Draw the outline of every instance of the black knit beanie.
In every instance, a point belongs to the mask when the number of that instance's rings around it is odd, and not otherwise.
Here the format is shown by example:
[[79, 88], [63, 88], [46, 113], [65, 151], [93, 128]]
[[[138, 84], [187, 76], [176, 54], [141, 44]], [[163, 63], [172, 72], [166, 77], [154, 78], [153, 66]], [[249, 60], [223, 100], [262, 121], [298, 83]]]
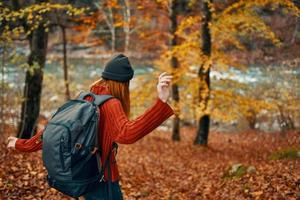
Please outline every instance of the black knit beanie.
[[106, 65], [103, 72], [102, 73], [102, 78], [106, 79], [113, 80], [121, 82], [124, 82], [132, 79], [134, 74], [134, 70], [133, 70], [129, 61], [128, 57], [122, 54], [119, 54], [111, 59]]

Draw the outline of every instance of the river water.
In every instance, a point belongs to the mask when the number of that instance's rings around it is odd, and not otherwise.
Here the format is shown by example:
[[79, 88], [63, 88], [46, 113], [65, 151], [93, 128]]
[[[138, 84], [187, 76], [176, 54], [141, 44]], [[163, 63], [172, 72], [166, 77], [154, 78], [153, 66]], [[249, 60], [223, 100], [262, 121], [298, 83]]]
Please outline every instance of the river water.
[[[280, 66], [272, 66], [264, 67], [252, 66], [245, 70], [239, 70], [232, 67], [225, 71], [216, 70], [214, 67], [210, 72], [212, 90], [213, 88], [218, 86], [218, 80], [232, 80], [252, 87], [257, 86], [263, 86], [267, 84], [276, 85], [280, 84], [280, 87], [288, 89], [293, 89], [296, 94], [296, 97], [300, 98], [300, 87], [299, 83], [300, 79], [300, 68], [283, 68]], [[47, 61], [45, 68], [45, 74], [42, 104], [42, 109], [47, 116], [61, 103], [60, 101], [56, 103], [59, 95], [55, 95], [55, 93], [63, 94], [64, 89], [63, 84], [57, 84], [59, 83], [63, 83], [63, 70], [61, 60], [53, 60], [51, 61]], [[73, 90], [81, 89], [87, 87], [78, 87], [87, 82], [91, 84], [93, 80], [97, 80], [100, 76], [105, 63], [98, 59], [81, 59], [68, 59], [70, 82], [74, 87], [70, 89]], [[3, 78], [8, 85], [10, 90], [18, 90], [18, 94], [20, 95], [24, 84], [25, 69], [16, 65], [9, 64], [7, 68], [5, 68], [5, 76], [0, 75], [0, 81]], [[132, 64], [135, 70], [135, 77], [144, 74], [151, 73], [156, 70], [154, 66], [142, 64], [138, 61], [133, 61]], [[45, 95], [45, 93], [53, 93], [49, 96]], [[46, 113], [47, 108], [51, 109]], [[50, 102], [50, 108], [49, 106], [48, 102]]]

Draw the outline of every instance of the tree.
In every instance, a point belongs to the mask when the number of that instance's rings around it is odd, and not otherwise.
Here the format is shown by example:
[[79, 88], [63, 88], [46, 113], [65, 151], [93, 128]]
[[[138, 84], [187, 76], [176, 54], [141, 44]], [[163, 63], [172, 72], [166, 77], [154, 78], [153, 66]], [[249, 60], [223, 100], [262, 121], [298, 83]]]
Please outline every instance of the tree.
[[[211, 36], [209, 25], [211, 23], [211, 19], [212, 15], [210, 9], [211, 3], [212, 5], [212, 0], [204, 0], [203, 3], [203, 14], [204, 16], [201, 29], [202, 35], [202, 45], [201, 49], [206, 59], [203, 63], [199, 70], [198, 75], [199, 81], [202, 85], [199, 86], [199, 94], [198, 92], [200, 102], [199, 103], [203, 105], [203, 110], [206, 111], [208, 106], [208, 102], [210, 93], [210, 78], [209, 73], [210, 75], [211, 61], [210, 63], [211, 55], [211, 51], [212, 47]], [[207, 145], [208, 139], [210, 121], [210, 117], [208, 113], [204, 113], [200, 118], [198, 123], [198, 127], [197, 134], [195, 139], [194, 144]]]
[[[111, 39], [111, 50], [113, 54], [117, 50], [121, 51], [128, 52], [129, 49], [131, 30], [132, 17], [131, 12], [131, 4], [130, 0], [116, 0], [110, 1], [107, 0], [103, 1], [95, 2], [94, 5], [99, 9], [95, 13], [96, 18], [91, 20], [96, 20], [95, 23], [99, 25], [102, 29], [101, 23], [104, 21], [109, 30]], [[121, 45], [121, 41], [124, 39], [124, 45]]]
[[66, 30], [66, 26], [62, 25], [60, 27], [62, 32], [63, 48], [63, 68], [64, 74], [65, 90], [66, 90], [65, 93], [66, 100], [69, 100], [70, 98], [69, 80], [68, 76], [68, 72], [67, 57], [67, 43]]
[[67, 42], [68, 44], [67, 37], [67, 33], [66, 35], [67, 28], [69, 28], [71, 27], [66, 24], [71, 23], [71, 20], [62, 12], [56, 12], [55, 15], [55, 19], [52, 19], [53, 23], [52, 21], [53, 26], [54, 24], [60, 28], [62, 35], [62, 41], [63, 51], [62, 49], [63, 57], [63, 73], [65, 88], [65, 99], [68, 100], [70, 99], [69, 79], [68, 73], [67, 54]]
[[2, 33], [8, 37], [24, 35], [29, 42], [30, 52], [27, 62], [28, 66], [25, 77], [24, 95], [22, 104], [21, 121], [19, 127], [18, 137], [23, 138], [30, 138], [34, 131], [37, 119], [39, 115], [40, 107], [40, 102], [42, 89], [43, 75], [43, 71], [45, 64], [47, 52], [48, 34], [50, 23], [50, 13], [54, 10], [66, 10], [69, 15], [77, 15], [82, 13], [83, 9], [74, 9], [71, 5], [55, 4], [51, 4], [46, 1], [42, 0], [35, 1], [35, 3], [31, 5], [23, 2], [21, 4], [18, 0], [14, 0], [11, 5], [13, 10], [8, 9], [10, 5], [2, 5], [7, 14], [1, 18], [1, 24], [7, 23], [12, 25], [6, 25]]
[[2, 50], [1, 68], [1, 94], [2, 92], [1, 101], [1, 107], [0, 118], [1, 122], [0, 133], [2, 133], [4, 132], [5, 116], [4, 117], [5, 111], [4, 113], [5, 101], [4, 93], [5, 87], [5, 83], [4, 79], [5, 73], [4, 68], [5, 70], [6, 53], [6, 44], [1, 41]]
[[124, 51], [124, 52], [128, 52], [129, 49], [130, 39], [131, 28], [130, 30], [131, 17], [130, 2], [129, 0], [122, 0], [123, 10], [122, 8], [123, 14], [123, 18], [124, 20], [123, 25], [123, 29], [125, 34]]
[[[181, 95], [185, 97], [180, 103], [184, 109], [182, 116], [193, 115], [198, 122], [198, 129], [196, 135], [195, 144], [200, 144], [207, 145], [210, 116], [219, 116], [226, 120], [230, 118], [231, 110], [234, 109], [231, 102], [240, 101], [239, 106], [244, 104], [242, 113], [249, 114], [250, 103], [254, 107], [261, 107], [256, 105], [258, 101], [246, 101], [242, 94], [234, 94], [230, 95], [224, 88], [210, 88], [210, 78], [209, 74], [212, 66], [219, 70], [228, 72], [230, 68], [245, 69], [245, 65], [237, 58], [231, 55], [233, 51], [235, 56], [240, 52], [247, 52], [247, 45], [249, 41], [251, 42], [249, 46], [261, 43], [264, 41], [274, 48], [280, 46], [280, 41], [272, 30], [259, 15], [258, 8], [262, 8], [272, 5], [272, 9], [279, 8], [290, 12], [299, 17], [299, 10], [289, 1], [275, 1], [277, 0], [261, 1], [256, 1], [244, 1], [232, 2], [224, 6], [219, 6], [220, 2], [212, 3], [212, 1], [197, 2], [193, 1], [193, 12], [190, 16], [183, 18], [179, 24], [178, 29], [176, 33], [181, 42], [174, 48], [174, 52], [181, 66], [178, 72], [180, 77]], [[223, 98], [228, 100], [228, 106], [223, 111], [223, 107], [218, 104], [224, 104]], [[199, 16], [200, 6], [201, 4], [201, 11], [204, 16]], [[214, 108], [222, 108], [222, 112], [219, 110]], [[261, 101], [258, 105], [264, 105]], [[260, 108], [255, 108], [256, 112]]]
[[[177, 40], [178, 40], [176, 33], [177, 27], [178, 5], [178, 0], [173, 0], [171, 1], [170, 12], [170, 33], [171, 37], [170, 42], [170, 46], [171, 52], [177, 44]], [[173, 120], [172, 134], [172, 138], [175, 142], [180, 140], [180, 126], [179, 109], [177, 109], [175, 113], [175, 116]], [[179, 102], [179, 92], [178, 83], [174, 82], [172, 84], [172, 97], [175, 103], [175, 107], [178, 108]], [[171, 59], [171, 66], [174, 72], [173, 71], [173, 75], [174, 73], [179, 66], [178, 60], [177, 59], [174, 54], [172, 54]]]
[[[36, 29], [26, 37], [28, 38], [30, 49], [30, 54], [28, 58], [28, 64], [32, 70], [28, 70], [26, 71], [24, 91], [24, 99], [22, 103], [21, 114], [21, 121], [19, 126], [18, 137], [23, 138], [30, 138], [33, 132], [40, 110], [40, 104], [42, 88], [43, 74], [43, 69], [45, 65], [47, 50], [48, 38], [48, 34], [42, 24], [38, 24]], [[16, 11], [20, 10], [21, 7], [18, 1], [14, 1], [13, 6]], [[23, 21], [25, 31], [27, 28], [28, 30], [28, 25]], [[47, 1], [39, 0], [38, 3], [46, 2]]]
[[113, 54], [116, 50], [116, 30], [119, 25], [118, 24], [116, 21], [116, 10], [119, 9], [119, 5], [117, 0], [109, 1], [105, 0], [107, 1], [102, 1], [95, 3], [96, 7], [98, 7], [99, 11], [101, 12], [106, 24], [109, 29], [111, 36], [111, 50]]

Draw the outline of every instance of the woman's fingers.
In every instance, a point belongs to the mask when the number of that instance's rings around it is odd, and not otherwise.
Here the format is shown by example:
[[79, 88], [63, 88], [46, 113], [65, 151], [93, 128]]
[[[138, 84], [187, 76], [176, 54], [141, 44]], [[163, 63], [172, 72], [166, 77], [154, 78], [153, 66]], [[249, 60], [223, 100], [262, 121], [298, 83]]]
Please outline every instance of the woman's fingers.
[[169, 75], [165, 72], [163, 72], [163, 73], [159, 75], [159, 80], [161, 80], [161, 79], [166, 77], [167, 78], [171, 78], [174, 76], [170, 75]]
[[169, 77], [166, 77], [162, 78], [158, 81], [171, 81], [172, 79], [172, 77], [168, 78]]
[[170, 85], [168, 84], [160, 84], [161, 87], [168, 87]]
[[13, 140], [14, 140], [15, 137], [11, 136], [10, 135], [7, 139], [7, 142], [9, 142]]
[[160, 80], [159, 82], [164, 82], [169, 83], [173, 80], [171, 79], [162, 79], [164, 80]]
[[158, 84], [161, 86], [169, 86], [170, 84], [170, 82], [162, 82]]
[[166, 72], [164, 72], [159, 75], [159, 79], [165, 75], [166, 75]]
[[164, 80], [168, 79], [167, 80], [174, 78], [172, 77], [174, 76], [170, 75], [165, 74], [165, 75], [159, 77], [159, 81]]
[[174, 76], [166, 74], [162, 76], [161, 75], [160, 79], [165, 77], [172, 78]]
[[162, 83], [170, 84], [172, 80], [173, 79], [163, 79], [159, 81], [159, 84]]
[[8, 143], [7, 144], [7, 148], [13, 148], [14, 150], [15, 146], [16, 143], [17, 139], [18, 138], [11, 136], [9, 136], [7, 139]]
[[165, 75], [167, 76], [163, 76], [158, 79], [161, 80], [166, 78], [167, 79], [172, 79], [174, 77], [170, 75]]
[[169, 85], [170, 82], [166, 81], [162, 81], [164, 82], [159, 82], [158, 85], [163, 85], [161, 84], [165, 85]]

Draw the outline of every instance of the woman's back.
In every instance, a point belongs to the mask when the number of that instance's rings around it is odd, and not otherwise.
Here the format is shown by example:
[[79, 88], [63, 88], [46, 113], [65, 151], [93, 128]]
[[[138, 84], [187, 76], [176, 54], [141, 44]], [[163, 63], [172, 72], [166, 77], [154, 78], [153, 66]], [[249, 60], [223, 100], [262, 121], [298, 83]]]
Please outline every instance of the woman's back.
[[[102, 158], [101, 162], [104, 163], [107, 156], [112, 147], [113, 142], [121, 144], [130, 144], [135, 142], [152, 131], [173, 114], [173, 110], [168, 104], [163, 102], [157, 97], [156, 101], [153, 106], [146, 110], [145, 113], [134, 120], [130, 121], [127, 117], [123, 109], [121, 102], [117, 98], [113, 98], [104, 103], [100, 108], [99, 135], [99, 142], [102, 146]], [[112, 154], [110, 161], [112, 181], [119, 180], [119, 176], [117, 164], [115, 158], [115, 154]], [[110, 94], [107, 86], [101, 85], [96, 85], [91, 88], [91, 92], [99, 95], [106, 94]], [[105, 174], [106, 181], [108, 178], [108, 174], [106, 169]], [[92, 100], [92, 97], [87, 97], [87, 100]]]

